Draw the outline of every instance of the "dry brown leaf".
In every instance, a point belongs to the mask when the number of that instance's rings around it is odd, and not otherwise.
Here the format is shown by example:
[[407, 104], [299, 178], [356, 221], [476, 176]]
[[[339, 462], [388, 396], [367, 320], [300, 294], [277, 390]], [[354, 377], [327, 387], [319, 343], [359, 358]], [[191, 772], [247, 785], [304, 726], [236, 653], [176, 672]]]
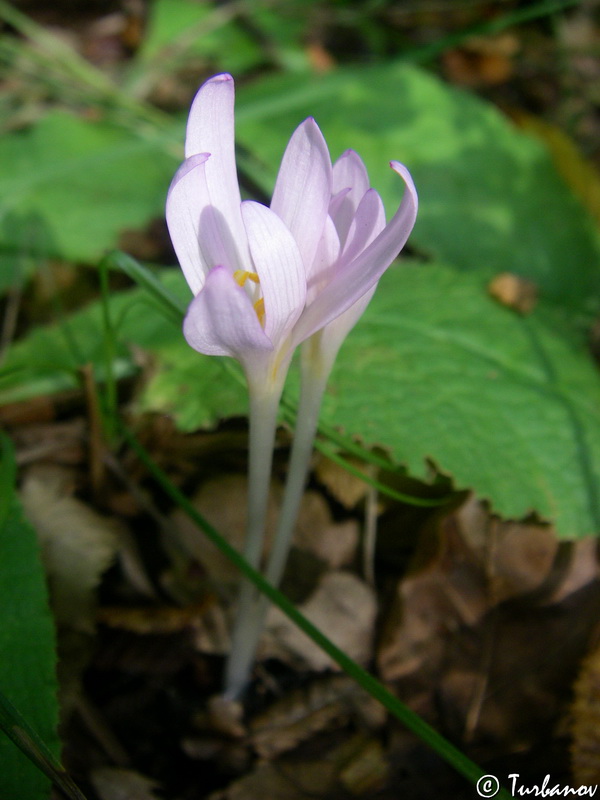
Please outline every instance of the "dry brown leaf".
[[[354, 521], [336, 524], [332, 522], [331, 515], [324, 499], [315, 492], [307, 492], [302, 501], [293, 542], [296, 547], [311, 553], [330, 566], [337, 568], [350, 562], [355, 555], [358, 544], [358, 527]], [[204, 484], [193, 499], [193, 503], [199, 512], [226, 537], [230, 544], [242, 552], [246, 533], [247, 476], [234, 474], [221, 477]], [[239, 572], [214, 544], [208, 541], [184, 513], [178, 510], [173, 516], [181, 542], [189, 554], [203, 565], [211, 579], [220, 586], [232, 588], [239, 583]], [[282, 486], [273, 480], [271, 487], [268, 510], [265, 551], [268, 556], [275, 532], [282, 495]]]
[[575, 542], [563, 543], [569, 550], [567, 562], [553, 587], [553, 591], [544, 599], [548, 603], [560, 603], [570, 595], [578, 591], [591, 582], [599, 577], [598, 552], [598, 537], [588, 537]]
[[71, 496], [70, 473], [60, 468], [46, 465], [33, 468], [26, 474], [22, 487], [21, 496], [26, 515], [37, 531], [49, 582], [53, 610], [59, 624], [83, 633], [92, 633], [95, 625], [95, 592], [102, 575], [115, 559], [119, 545], [120, 526], [115, 520], [100, 515], [81, 501]]
[[305, 493], [294, 536], [294, 545], [299, 549], [309, 552], [333, 569], [338, 569], [351, 563], [356, 555], [359, 543], [359, 527], [356, 520], [349, 520], [345, 522], [337, 523], [332, 522], [330, 510], [324, 498], [318, 493], [310, 491]]
[[197, 651], [204, 654], [210, 654], [224, 656], [229, 652], [231, 644], [230, 629], [230, 623], [225, 608], [218, 603], [209, 607], [201, 617], [196, 620], [192, 630], [194, 646]]
[[[348, 509], [354, 508], [367, 494], [369, 487], [366, 481], [350, 473], [341, 466], [328, 458], [322, 457], [317, 462], [315, 466], [315, 473], [317, 478], [327, 489], [335, 499]], [[367, 466], [362, 462], [348, 457], [349, 462], [359, 469], [367, 470]]]
[[439, 552], [434, 560], [427, 562], [425, 567], [407, 576], [398, 584], [395, 598], [385, 616], [378, 656], [379, 667], [385, 680], [399, 679], [420, 670], [429, 673], [435, 671], [444, 651], [446, 639], [456, 629], [476, 626], [490, 609], [505, 601], [540, 591], [552, 574], [558, 550], [558, 541], [549, 526], [500, 521], [489, 513], [482, 503], [471, 497], [441, 525]]
[[171, 606], [130, 608], [122, 607], [104, 607], [99, 609], [97, 613], [97, 621], [111, 627], [142, 635], [147, 634], [167, 634], [180, 632], [196, 624], [203, 618], [211, 604], [211, 599], [206, 600], [180, 608]]
[[210, 795], [208, 800], [318, 800], [325, 797], [335, 786], [335, 766], [325, 759], [315, 762], [296, 762], [290, 765], [278, 762], [262, 764], [253, 772], [236, 781], [225, 790], [216, 792]]
[[[243, 550], [246, 530], [247, 496], [247, 476], [239, 474], [231, 474], [207, 481], [193, 497], [192, 502], [194, 506], [206, 520], [224, 535], [230, 544], [240, 551]], [[194, 523], [181, 510], [177, 510], [173, 515], [179, 537], [187, 552], [203, 566], [212, 580], [221, 586], [233, 588], [239, 581], [239, 571], [215, 545], [203, 536]], [[266, 542], [267, 552], [271, 542], [276, 523], [278, 503], [281, 495], [280, 487], [273, 483], [271, 487], [268, 511]]]
[[509, 272], [504, 272], [495, 276], [490, 282], [488, 286], [488, 290], [490, 295], [503, 305], [513, 309], [522, 314], [527, 314], [531, 312], [537, 303], [538, 295], [538, 289], [536, 283]]
[[156, 793], [160, 788], [157, 782], [132, 770], [113, 767], [97, 767], [90, 774], [90, 778], [96, 792], [101, 800], [155, 800], [159, 797]]
[[384, 708], [350, 678], [344, 674], [327, 676], [314, 679], [309, 685], [292, 691], [271, 705], [267, 710], [252, 718], [249, 724], [252, 745], [261, 758], [271, 759], [293, 749], [316, 734], [334, 726], [338, 728], [351, 718], [360, 720], [362, 725], [374, 729], [384, 725], [386, 714]]
[[[377, 607], [376, 595], [369, 586], [351, 573], [343, 571], [332, 571], [323, 575], [315, 591], [300, 608], [302, 613], [350, 657], [362, 664], [368, 663], [372, 655], [372, 646]], [[267, 628], [260, 650], [261, 658], [276, 657], [283, 661], [318, 671], [336, 667], [325, 653], [303, 633], [278, 608], [272, 607], [269, 613]]]
[[558, 551], [559, 543], [553, 530], [546, 525], [500, 521], [489, 513], [483, 503], [471, 497], [456, 511], [456, 519], [462, 539], [472, 552], [489, 584], [490, 603], [498, 603], [517, 596], [533, 592], [541, 587], [550, 576]]
[[212, 794], [208, 800], [289, 800], [317, 800], [323, 798], [346, 796], [348, 792], [355, 796], [372, 797], [387, 781], [389, 768], [380, 743], [360, 733], [348, 736], [340, 743], [324, 750], [320, 744], [317, 757], [307, 758], [294, 754], [282, 757], [272, 763], [263, 763], [252, 773], [242, 778], [223, 791]]

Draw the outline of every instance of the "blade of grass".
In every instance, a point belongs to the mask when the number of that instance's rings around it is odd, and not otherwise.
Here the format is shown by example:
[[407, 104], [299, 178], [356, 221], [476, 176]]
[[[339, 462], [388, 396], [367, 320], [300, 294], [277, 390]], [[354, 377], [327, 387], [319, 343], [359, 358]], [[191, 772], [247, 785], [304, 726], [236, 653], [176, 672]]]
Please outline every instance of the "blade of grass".
[[420, 507], [439, 507], [449, 502], [453, 495], [449, 494], [440, 497], [430, 498], [413, 496], [399, 491], [385, 484], [366, 474], [358, 468], [341, 456], [332, 448], [321, 442], [317, 442], [315, 446], [322, 454], [335, 463], [354, 476], [364, 481], [368, 486], [389, 497], [400, 502]]

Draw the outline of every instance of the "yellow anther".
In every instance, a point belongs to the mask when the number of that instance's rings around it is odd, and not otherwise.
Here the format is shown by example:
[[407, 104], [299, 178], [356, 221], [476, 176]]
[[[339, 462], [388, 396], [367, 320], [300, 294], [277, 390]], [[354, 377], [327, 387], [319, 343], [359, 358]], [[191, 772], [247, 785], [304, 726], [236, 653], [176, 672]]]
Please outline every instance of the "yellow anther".
[[244, 286], [247, 280], [251, 281], [258, 284], [260, 279], [256, 273], [250, 272], [243, 270], [238, 270], [233, 273], [234, 280], [241, 286]]
[[261, 298], [254, 303], [254, 308], [258, 317], [260, 324], [264, 329], [265, 313], [264, 304], [264, 300], [265, 299]]

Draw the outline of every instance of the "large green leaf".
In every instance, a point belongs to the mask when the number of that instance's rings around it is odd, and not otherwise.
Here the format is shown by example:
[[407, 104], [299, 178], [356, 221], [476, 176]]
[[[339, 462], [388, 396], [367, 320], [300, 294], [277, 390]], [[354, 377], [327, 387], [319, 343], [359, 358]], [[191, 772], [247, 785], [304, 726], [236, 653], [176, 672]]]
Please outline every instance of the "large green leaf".
[[446, 267], [406, 265], [393, 268], [385, 275], [366, 314], [348, 338], [338, 358], [323, 408], [323, 420], [372, 445], [384, 445], [395, 463], [407, 464], [411, 475], [427, 477], [429, 460], [452, 477], [459, 488], [472, 488], [504, 516], [519, 518], [534, 511], [555, 524], [561, 537], [574, 537], [600, 533], [600, 377], [579, 341], [568, 335], [555, 313], [543, 308], [525, 318], [498, 304], [482, 289], [476, 276], [456, 273]]
[[[29, 240], [31, 253], [57, 255], [70, 259], [92, 262], [100, 258], [105, 249], [116, 245], [118, 234], [125, 229], [144, 226], [153, 216], [162, 215], [169, 178], [177, 163], [175, 157], [167, 155], [167, 139], [137, 136], [106, 123], [85, 121], [65, 112], [54, 111], [27, 131], [4, 136], [0, 141], [0, 162], [4, 165], [0, 177], [0, 218], [3, 222], [0, 234], [0, 251], [5, 254], [4, 263], [9, 263], [7, 256], [22, 252], [24, 238]], [[33, 218], [40, 228], [32, 238], [29, 229]]]
[[340, 70], [325, 76], [279, 76], [243, 88], [239, 93], [237, 118], [238, 136], [254, 157], [244, 163], [270, 192], [282, 151], [292, 131], [305, 116], [314, 116], [324, 133], [334, 158], [350, 147], [362, 155], [370, 171], [372, 185], [380, 191], [390, 214], [397, 206], [402, 191], [401, 182], [388, 167], [389, 161], [396, 158], [409, 166], [421, 197], [419, 215], [410, 243], [422, 251], [460, 269], [478, 270], [487, 275], [506, 269], [536, 280], [547, 297], [584, 307], [600, 286], [600, 248], [597, 231], [585, 212], [559, 178], [543, 145], [515, 129], [494, 107], [465, 92], [452, 88], [420, 69], [397, 63], [356, 70]]
[[[15, 491], [13, 454], [4, 438], [0, 466], [0, 492], [2, 496], [0, 513], [0, 691], [17, 708], [31, 727], [57, 757], [59, 752], [59, 744], [56, 732], [58, 718], [57, 687], [55, 673], [55, 648], [53, 623], [49, 611], [45, 580], [40, 560], [36, 534], [25, 518]], [[0, 797], [40, 800], [49, 796], [49, 781], [0, 729]]]

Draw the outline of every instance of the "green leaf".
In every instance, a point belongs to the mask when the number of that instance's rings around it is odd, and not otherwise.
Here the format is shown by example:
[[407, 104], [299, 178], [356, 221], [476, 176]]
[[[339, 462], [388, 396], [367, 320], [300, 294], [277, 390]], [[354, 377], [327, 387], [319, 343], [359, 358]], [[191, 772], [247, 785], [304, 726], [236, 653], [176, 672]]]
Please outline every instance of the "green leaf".
[[[0, 493], [6, 498], [0, 523], [0, 603], [1, 613], [0, 636], [0, 692], [14, 705], [54, 756], [58, 757], [59, 743], [56, 731], [58, 719], [58, 707], [56, 694], [54, 626], [49, 612], [44, 574], [41, 565], [36, 534], [25, 518], [14, 487], [14, 455], [8, 439], [2, 436], [2, 460], [0, 466]], [[50, 782], [1, 730], [0, 732], [0, 797], [40, 800], [49, 796]], [[1, 717], [5, 723], [7, 718], [4, 713]]]
[[[244, 382], [233, 378], [231, 359], [216, 359], [200, 355], [186, 344], [181, 331], [181, 313], [177, 316], [177, 309], [184, 310], [191, 295], [180, 270], [163, 270], [158, 277], [123, 254], [116, 254], [114, 263], [143, 282], [144, 287], [121, 292], [110, 297], [109, 312], [119, 345], [113, 367], [116, 378], [133, 374], [138, 369], [132, 346], [154, 351], [157, 366], [140, 399], [140, 409], [172, 413], [182, 430], [210, 427], [224, 417], [247, 414], [247, 394]], [[56, 324], [34, 329], [26, 339], [11, 348], [0, 372], [0, 405], [19, 401], [41, 394], [73, 389], [80, 385], [79, 369], [86, 364], [94, 364], [98, 379], [104, 378], [104, 343], [105, 329], [101, 304], [96, 302]]]
[[247, 390], [245, 384], [235, 380], [227, 368], [227, 360], [202, 355], [189, 347], [182, 337], [156, 349], [159, 367], [143, 391], [140, 408], [144, 410], [167, 413], [173, 417], [179, 429], [183, 431], [192, 431], [213, 426], [219, 421], [228, 417], [248, 415]]
[[85, 121], [65, 112], [54, 111], [29, 130], [4, 136], [0, 141], [0, 162], [6, 165], [0, 176], [0, 217], [8, 216], [14, 224], [4, 226], [0, 234], [0, 250], [6, 257], [21, 253], [32, 217], [39, 220], [44, 234], [38, 234], [30, 249], [30, 255], [49, 255], [90, 262], [97, 261], [105, 250], [116, 245], [118, 234], [126, 229], [143, 226], [154, 216], [162, 216], [168, 183], [176, 165], [176, 159], [166, 153], [167, 139], [156, 136], [145, 139], [106, 123]]
[[500, 305], [486, 294], [476, 276], [457, 273], [443, 266], [406, 264], [388, 270], [362, 320], [349, 336], [340, 352], [324, 403], [322, 419], [369, 444], [386, 447], [395, 463], [407, 465], [411, 476], [428, 479], [431, 462], [452, 478], [459, 489], [472, 488], [479, 496], [490, 500], [494, 509], [506, 517], [520, 518], [534, 511], [555, 524], [560, 536], [570, 538], [600, 533], [600, 377], [578, 338], [568, 333], [556, 313], [543, 306], [526, 318]]
[[[86, 308], [67, 317], [54, 324], [36, 328], [24, 339], [11, 347], [0, 371], [0, 404], [12, 403], [45, 393], [51, 393], [75, 388], [80, 385], [78, 370], [90, 362], [98, 368], [98, 378], [103, 376], [105, 326], [101, 302], [93, 302]], [[111, 318], [120, 344], [113, 367], [117, 378], [132, 374], [137, 368], [129, 346], [134, 344], [151, 350], [182, 338], [180, 321], [176, 321], [147, 290], [138, 288], [118, 293], [111, 298], [110, 307]], [[164, 273], [164, 285], [177, 301], [189, 295], [189, 290], [179, 270], [169, 270]]]
[[463, 91], [452, 88], [422, 70], [398, 63], [354, 70], [340, 69], [326, 76], [282, 75], [244, 87], [238, 92], [237, 119], [238, 137], [252, 155], [244, 160], [245, 169], [270, 193], [281, 155], [291, 133], [304, 117], [313, 115], [324, 133], [334, 159], [349, 147], [357, 151], [368, 166], [372, 185], [381, 193], [389, 216], [396, 209], [402, 192], [401, 182], [388, 167], [390, 159], [400, 160], [410, 168], [420, 196], [420, 210], [410, 245], [459, 269], [480, 271], [486, 277], [499, 271], [511, 271], [537, 281], [546, 297], [585, 309], [600, 287], [600, 241], [591, 219], [558, 176], [544, 145], [514, 128], [493, 106]]

